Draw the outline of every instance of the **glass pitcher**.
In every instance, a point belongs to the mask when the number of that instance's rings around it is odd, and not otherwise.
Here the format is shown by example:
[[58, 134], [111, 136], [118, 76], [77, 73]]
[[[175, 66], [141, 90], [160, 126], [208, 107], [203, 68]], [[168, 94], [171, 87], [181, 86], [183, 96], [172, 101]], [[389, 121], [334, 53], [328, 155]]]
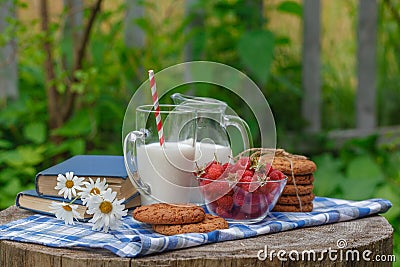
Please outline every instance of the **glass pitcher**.
[[216, 99], [204, 97], [197, 97], [185, 95], [178, 93], [176, 93], [171, 96], [175, 104], [186, 105], [196, 110], [197, 114], [197, 126], [196, 149], [196, 153], [195, 160], [199, 166], [203, 166], [214, 159], [216, 157], [221, 163], [229, 162], [232, 156], [232, 152], [228, 133], [226, 129], [229, 126], [235, 126], [240, 132], [243, 145], [243, 150], [249, 149], [252, 143], [251, 135], [247, 124], [244, 120], [237, 116], [229, 115], [225, 114], [228, 106], [225, 102]]
[[159, 112], [162, 124], [164, 142], [161, 146], [158, 131], [158, 121], [153, 105], [143, 105], [136, 108], [136, 130], [129, 132], [124, 139], [124, 144], [123, 148], [125, 164], [130, 178], [132, 182], [141, 195], [141, 201], [142, 205], [146, 205], [157, 202], [176, 203], [184, 204], [189, 203], [202, 204], [203, 200], [193, 173], [196, 167], [194, 162], [196, 149], [196, 112], [190, 108], [179, 108], [175, 105], [167, 105], [159, 104]]

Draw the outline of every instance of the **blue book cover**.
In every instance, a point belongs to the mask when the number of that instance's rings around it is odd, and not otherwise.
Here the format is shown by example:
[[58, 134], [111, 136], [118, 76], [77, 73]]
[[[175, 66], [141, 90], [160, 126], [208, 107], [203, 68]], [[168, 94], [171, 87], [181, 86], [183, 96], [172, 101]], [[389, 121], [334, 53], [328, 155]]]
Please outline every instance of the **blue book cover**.
[[124, 164], [124, 160], [123, 156], [105, 155], [79, 155], [70, 158], [62, 162], [42, 171], [37, 174], [35, 180], [36, 190], [39, 195], [58, 196], [58, 191], [54, 188], [57, 184], [57, 177], [59, 173], [65, 175], [66, 172], [74, 172], [74, 175], [81, 177], [85, 177], [87, 182], [89, 177], [95, 181], [98, 178], [104, 179], [105, 178], [110, 188], [117, 192], [117, 196], [119, 199], [123, 198], [127, 199], [139, 195], [129, 178]]
[[61, 173], [61, 174], [65, 174], [66, 172], [73, 171], [75, 175], [79, 176], [98, 177], [111, 177], [123, 179], [127, 179], [128, 175], [125, 168], [123, 156], [103, 155], [77, 155], [66, 160], [58, 164], [51, 167], [40, 172], [37, 176], [56, 176]]

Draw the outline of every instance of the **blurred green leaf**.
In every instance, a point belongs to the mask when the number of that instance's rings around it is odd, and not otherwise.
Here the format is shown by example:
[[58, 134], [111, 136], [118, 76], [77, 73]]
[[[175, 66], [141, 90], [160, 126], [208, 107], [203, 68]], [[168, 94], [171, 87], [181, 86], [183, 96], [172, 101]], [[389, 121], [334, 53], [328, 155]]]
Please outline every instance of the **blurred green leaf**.
[[46, 133], [47, 129], [46, 128], [46, 124], [42, 122], [33, 122], [28, 124], [23, 128], [23, 132], [24, 136], [27, 140], [31, 141], [37, 144], [40, 144], [46, 141]]
[[28, 8], [28, 4], [26, 2], [20, 1], [14, 1], [14, 2], [19, 8], [24, 9]]
[[77, 80], [86, 80], [88, 76], [88, 75], [85, 71], [81, 70], [76, 70], [78, 71], [75, 71], [74, 75]]
[[287, 45], [291, 44], [291, 40], [287, 37], [278, 37], [280, 38], [276, 38], [275, 44], [278, 46], [279, 45]]
[[64, 83], [60, 83], [60, 82], [56, 84], [57, 90], [60, 94], [64, 94], [65, 93], [67, 88], [65, 84]]
[[69, 149], [72, 155], [76, 155], [85, 154], [86, 144], [85, 140], [81, 139], [77, 139], [72, 141], [69, 147]]
[[0, 173], [0, 185], [3, 185], [7, 183], [11, 180], [19, 177], [19, 173], [17, 169], [9, 168], [8, 168], [3, 170]]
[[21, 191], [22, 187], [20, 182], [17, 177], [13, 177], [6, 185], [1, 188], [0, 209], [9, 207], [10, 206], [15, 204], [15, 198], [17, 194]]
[[89, 112], [82, 110], [74, 115], [71, 119], [60, 128], [56, 129], [52, 131], [52, 134], [65, 137], [74, 137], [79, 136], [86, 135], [90, 133], [92, 129], [92, 126], [94, 122], [89, 113]]
[[400, 206], [396, 204], [399, 202], [399, 193], [398, 195], [399, 188], [388, 183], [385, 183], [374, 192], [373, 197], [380, 198], [384, 198], [392, 202], [392, 206], [387, 213], [386, 211], [386, 213], [382, 215], [389, 220], [392, 221], [396, 220], [396, 218], [400, 217]]
[[355, 199], [361, 199], [370, 198], [373, 194], [377, 187], [383, 180], [383, 173], [379, 167], [369, 156], [365, 155], [354, 158], [348, 165], [346, 174], [347, 178], [341, 183], [341, 187], [344, 193], [344, 198]]
[[6, 164], [12, 167], [17, 168], [21, 168], [30, 167], [38, 164], [43, 161], [44, 157], [43, 153], [45, 151], [44, 147], [35, 147], [26, 145], [17, 147], [17, 149], [4, 152], [0, 155]]
[[10, 141], [2, 139], [0, 139], [0, 149], [5, 149], [10, 148], [12, 147], [12, 143]]
[[74, 92], [81, 94], [84, 92], [85, 88], [85, 84], [78, 82], [80, 83], [73, 83], [71, 87], [71, 90]]
[[303, 12], [302, 7], [300, 4], [294, 1], [285, 1], [279, 4], [277, 9], [278, 11], [287, 13], [295, 15], [301, 17]]
[[317, 164], [317, 169], [314, 175], [315, 179], [314, 180], [314, 190], [316, 195], [321, 196], [337, 196], [340, 185], [345, 178], [341, 171], [342, 165], [340, 160], [333, 158], [331, 154], [327, 153], [319, 156], [313, 157], [313, 161]]
[[204, 31], [200, 30], [193, 32], [192, 43], [192, 56], [194, 60], [200, 59], [204, 50], [206, 39], [206, 35]]
[[49, 143], [47, 147], [46, 154], [47, 157], [51, 158], [58, 155], [67, 153], [70, 151], [70, 147], [67, 141], [65, 141], [60, 144], [56, 145], [52, 143]]
[[240, 39], [238, 45], [238, 55], [241, 61], [244, 65], [255, 77], [258, 82], [262, 84], [266, 83], [268, 79], [271, 65], [273, 61], [274, 51], [274, 35], [272, 32], [264, 30], [258, 30], [256, 31], [249, 31], [244, 33]]
[[67, 69], [71, 69], [73, 64], [73, 58], [69, 56], [72, 53], [73, 49], [73, 45], [72, 30], [70, 27], [67, 27], [63, 28], [63, 36], [62, 40], [63, 40], [60, 44], [60, 49], [63, 56], [63, 58], [65, 62], [64, 64], [67, 66]]
[[20, 100], [12, 103], [4, 109], [0, 110], [0, 125], [4, 125], [4, 127], [8, 128], [17, 125], [17, 121], [21, 119], [22, 115], [26, 112], [26, 107], [23, 102], [23, 101]]
[[375, 161], [372, 160], [370, 156], [366, 155], [364, 156], [360, 156], [353, 159], [348, 166], [347, 171], [347, 177], [350, 179], [372, 179], [378, 183], [383, 181], [383, 174], [380, 168]]
[[342, 148], [340, 152], [340, 155], [343, 161], [348, 162], [346, 161], [351, 161], [353, 158], [370, 154], [376, 154], [377, 150], [376, 151], [378, 140], [378, 135], [371, 135], [366, 137], [360, 138], [354, 138], [347, 141], [345, 143]]
[[99, 66], [103, 64], [104, 62], [104, 56], [103, 58], [104, 53], [107, 48], [105, 43], [101, 40], [94, 40], [92, 45], [91, 46], [90, 52], [92, 56], [95, 61], [96, 65]]

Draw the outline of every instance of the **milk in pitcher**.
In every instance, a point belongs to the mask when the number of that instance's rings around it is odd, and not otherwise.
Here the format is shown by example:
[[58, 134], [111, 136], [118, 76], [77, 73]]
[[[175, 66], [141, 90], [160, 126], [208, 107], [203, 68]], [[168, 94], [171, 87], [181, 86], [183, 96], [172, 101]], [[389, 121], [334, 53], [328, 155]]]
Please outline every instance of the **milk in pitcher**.
[[230, 160], [232, 156], [232, 151], [229, 146], [224, 146], [216, 144], [202, 142], [198, 142], [197, 144], [196, 142], [196, 155], [195, 159], [198, 165], [199, 166], [203, 166], [212, 161], [216, 158], [219, 161], [223, 164], [230, 161]]
[[[197, 182], [193, 173], [195, 169], [194, 158], [195, 160], [195, 148], [184, 142], [165, 142], [163, 149], [159, 143], [155, 143], [137, 146], [137, 159], [138, 173], [144, 183], [147, 183], [150, 187], [152, 197], [162, 202], [173, 203], [189, 203], [201, 195], [197, 187]], [[142, 195], [142, 205], [151, 204], [147, 202], [156, 202]]]

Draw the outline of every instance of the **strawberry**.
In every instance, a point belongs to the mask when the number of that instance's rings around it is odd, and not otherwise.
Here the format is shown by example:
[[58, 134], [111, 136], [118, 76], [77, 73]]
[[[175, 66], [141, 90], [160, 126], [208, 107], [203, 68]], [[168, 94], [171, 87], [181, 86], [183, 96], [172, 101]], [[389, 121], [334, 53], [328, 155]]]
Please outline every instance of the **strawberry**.
[[194, 171], [194, 175], [198, 176], [196, 177], [200, 177], [204, 178], [207, 173], [208, 173], [210, 168], [211, 168], [215, 165], [219, 165], [221, 164], [217, 161], [214, 160], [210, 162], [204, 167], [199, 167], [196, 162], [197, 169], [198, 170]]
[[215, 165], [213, 166], [209, 169], [207, 173], [208, 173], [208, 174], [211, 178], [212, 179], [216, 180], [217, 179], [222, 175], [224, 171], [221, 165]]
[[234, 164], [228, 164], [226, 167], [225, 172], [228, 173], [235, 173], [237, 169], [236, 170], [236, 165]]
[[245, 198], [245, 195], [243, 190], [239, 190], [235, 191], [235, 192], [233, 196], [233, 201], [234, 205], [238, 206], [242, 206], [244, 202]]
[[274, 170], [271, 164], [267, 163], [265, 165], [265, 170], [268, 175], [272, 172], [274, 171]]
[[247, 192], [254, 192], [259, 186], [259, 184], [255, 178], [256, 177], [250, 176], [246, 176], [242, 177], [237, 185]]
[[273, 180], [281, 180], [285, 178], [285, 176], [282, 172], [278, 170], [276, 170], [272, 171], [269, 175], [270, 179]]
[[276, 200], [276, 195], [277, 193], [275, 192], [271, 192], [273, 193], [266, 194], [266, 202], [267, 200], [268, 204], [273, 205], [279, 200], [277, 198]]
[[222, 208], [227, 211], [230, 211], [232, 209], [233, 205], [233, 200], [232, 196], [226, 195], [224, 195], [224, 196], [216, 200], [218, 207]]
[[234, 192], [234, 190], [232, 189], [225, 195], [233, 196]]
[[204, 179], [197, 179], [199, 180], [199, 184], [200, 186], [204, 186], [212, 182], [213, 181], [209, 180], [210, 178], [206, 175], [202, 178], [206, 178]]
[[247, 170], [239, 170], [235, 173], [237, 173], [239, 178], [244, 178], [242, 177], [248, 176], [252, 177], [254, 175], [254, 171], [249, 169], [245, 169]]
[[[243, 176], [239, 181], [241, 183], [247, 183], [252, 182], [254, 181], [252, 176], [246, 175], [247, 176]], [[239, 184], [240, 187], [242, 184]]]
[[248, 192], [250, 191], [250, 187], [251, 183], [253, 180], [254, 179], [250, 176], [245, 176], [240, 179], [238, 184], [237, 185], [244, 190]]
[[228, 167], [229, 166], [231, 165], [229, 163], [225, 163], [222, 165], [224, 172]]
[[244, 193], [244, 200], [242, 205], [241, 206], [241, 211], [247, 214], [251, 214], [256, 213], [267, 205], [266, 198], [264, 195], [250, 193], [246, 193], [245, 195]]
[[266, 200], [265, 196], [257, 194], [248, 194], [248, 197], [245, 199], [253, 206], [257, 206], [264, 205]]
[[[266, 212], [268, 208], [268, 206], [250, 206], [252, 207], [248, 210], [244, 211], [245, 213], [250, 214], [250, 217], [255, 218], [260, 216]], [[243, 209], [242, 210], [243, 212]]]
[[278, 182], [275, 182], [272, 180], [261, 186], [255, 191], [255, 193], [267, 195], [265, 194], [273, 194], [277, 193], [281, 186], [282, 185]]
[[207, 207], [208, 211], [212, 211], [214, 212], [217, 207], [217, 205], [216, 201], [212, 201], [214, 202], [209, 202], [207, 205]]
[[201, 175], [201, 177], [202, 177], [214, 180], [218, 179], [222, 174], [224, 171], [223, 166], [218, 162], [214, 162], [216, 161], [212, 162], [210, 163], [212, 164], [208, 164]]
[[205, 196], [207, 200], [211, 200], [212, 201], [217, 199], [224, 195], [230, 191], [230, 188], [228, 183], [223, 181], [218, 180], [216, 181], [215, 181], [206, 185], [203, 190], [205, 192]]
[[251, 164], [250, 159], [249, 157], [243, 157], [241, 158], [237, 161], [235, 165], [236, 165], [238, 170], [244, 170], [249, 169]]
[[212, 161], [211, 161], [208, 163], [206, 165], [203, 169], [205, 173], [212, 165], [216, 164], [220, 164], [218, 161], [214, 160]]
[[260, 194], [266, 195], [267, 194], [270, 192], [271, 192], [271, 187], [274, 185], [271, 183], [268, 183], [264, 184], [265, 185], [259, 187], [255, 192], [255, 193]]
[[232, 211], [232, 217], [236, 220], [242, 220], [246, 219], [246, 215], [242, 212], [241, 211], [241, 207], [234, 207], [234, 209]]
[[225, 218], [232, 218], [232, 214], [228, 211], [224, 209], [223, 208], [218, 206], [215, 210], [215, 213], [219, 216]]

